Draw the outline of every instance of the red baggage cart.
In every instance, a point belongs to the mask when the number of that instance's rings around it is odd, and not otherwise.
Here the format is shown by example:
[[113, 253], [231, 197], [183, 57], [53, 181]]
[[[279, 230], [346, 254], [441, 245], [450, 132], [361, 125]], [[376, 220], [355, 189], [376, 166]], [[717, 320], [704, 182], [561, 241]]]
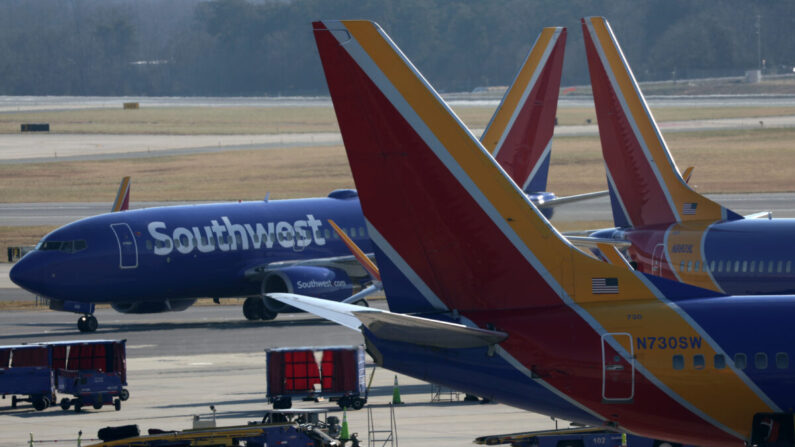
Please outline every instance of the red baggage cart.
[[293, 398], [316, 401], [321, 398], [336, 401], [341, 408], [361, 409], [367, 401], [364, 346], [320, 347], [280, 348], [266, 350], [267, 397], [276, 409], [291, 408]]

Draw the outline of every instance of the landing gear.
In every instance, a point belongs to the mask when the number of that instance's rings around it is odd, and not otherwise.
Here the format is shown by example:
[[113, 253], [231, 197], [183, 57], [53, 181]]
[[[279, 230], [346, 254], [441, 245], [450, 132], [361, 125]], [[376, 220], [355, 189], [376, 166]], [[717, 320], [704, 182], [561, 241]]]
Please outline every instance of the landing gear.
[[279, 313], [273, 312], [266, 307], [261, 297], [249, 297], [244, 301], [243, 308], [243, 313], [246, 319], [251, 321], [260, 320], [268, 321], [273, 320]]
[[77, 324], [78, 329], [82, 332], [95, 332], [98, 327], [98, 320], [92, 314], [88, 314], [79, 318]]

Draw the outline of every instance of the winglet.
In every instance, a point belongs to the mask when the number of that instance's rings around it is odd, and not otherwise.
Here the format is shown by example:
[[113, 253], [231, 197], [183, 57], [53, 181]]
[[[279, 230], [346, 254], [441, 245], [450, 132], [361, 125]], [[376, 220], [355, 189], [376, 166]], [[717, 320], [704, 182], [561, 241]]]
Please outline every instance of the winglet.
[[121, 181], [116, 197], [112, 206], [111, 212], [125, 211], [129, 209], [130, 189], [130, 176], [125, 176]]
[[689, 187], [679, 172], [633, 74], [607, 20], [601, 17], [582, 18], [582, 25], [603, 154], [606, 163], [610, 185], [631, 226], [640, 226], [691, 221], [711, 221], [740, 219], [742, 217], [705, 197]]
[[567, 30], [561, 27], [550, 27], [544, 29], [538, 37], [481, 138], [482, 145], [490, 151], [509, 176], [528, 193], [546, 190], [550, 156], [550, 152], [557, 106]]
[[327, 220], [334, 230], [340, 237], [352, 253], [356, 259], [375, 281], [381, 282], [381, 278], [380, 273], [376, 265], [369, 258], [358, 246], [355, 242], [350, 239], [347, 235], [331, 218]]

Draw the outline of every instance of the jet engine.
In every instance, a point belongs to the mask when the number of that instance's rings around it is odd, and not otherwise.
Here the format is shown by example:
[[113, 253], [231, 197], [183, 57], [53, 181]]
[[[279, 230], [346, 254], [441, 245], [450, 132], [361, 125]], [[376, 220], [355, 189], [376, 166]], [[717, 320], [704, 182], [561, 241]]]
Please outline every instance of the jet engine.
[[264, 305], [268, 311], [275, 314], [287, 311], [289, 306], [278, 301], [266, 297], [267, 294], [279, 292], [292, 293], [336, 301], [344, 300], [352, 295], [353, 285], [348, 275], [342, 270], [331, 268], [312, 266], [293, 266], [268, 273], [263, 280], [261, 289]]
[[111, 307], [115, 310], [120, 313], [140, 314], [157, 313], [176, 311], [184, 311], [196, 302], [196, 299], [173, 299], [162, 301], [145, 301], [118, 303], [111, 303]]

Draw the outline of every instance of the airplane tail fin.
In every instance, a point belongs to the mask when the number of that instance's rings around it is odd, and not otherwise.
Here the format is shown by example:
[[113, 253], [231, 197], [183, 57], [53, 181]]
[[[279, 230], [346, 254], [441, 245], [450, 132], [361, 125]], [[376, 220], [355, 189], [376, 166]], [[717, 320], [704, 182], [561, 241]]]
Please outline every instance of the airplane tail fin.
[[693, 190], [682, 177], [671, 155], [641, 91], [607, 20], [601, 17], [582, 18], [582, 25], [603, 154], [607, 166], [609, 186], [618, 203], [613, 206], [616, 223], [624, 221], [633, 226], [675, 223], [673, 222], [732, 220], [742, 217], [714, 202]]
[[125, 176], [121, 181], [117, 194], [112, 206], [111, 212], [125, 211], [129, 209], [130, 189], [130, 176]]
[[560, 27], [550, 27], [544, 29], [537, 39], [483, 134], [481, 140], [484, 147], [491, 152], [501, 166], [526, 193], [546, 191], [550, 157], [550, 153], [559, 93], [567, 29]]
[[638, 273], [599, 261], [575, 248], [553, 228], [378, 25], [368, 21], [315, 21], [314, 33], [342, 136], [391, 310], [402, 313], [454, 310], [463, 311], [498, 310], [558, 305], [562, 302], [600, 301], [607, 293], [611, 299], [655, 299], [656, 289]]

